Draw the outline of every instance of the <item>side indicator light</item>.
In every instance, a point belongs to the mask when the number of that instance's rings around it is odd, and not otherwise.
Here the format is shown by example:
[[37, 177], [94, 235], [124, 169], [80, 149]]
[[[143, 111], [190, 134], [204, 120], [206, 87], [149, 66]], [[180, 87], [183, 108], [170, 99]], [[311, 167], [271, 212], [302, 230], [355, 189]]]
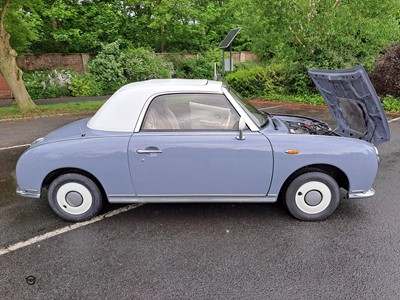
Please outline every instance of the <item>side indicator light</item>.
[[294, 149], [289, 149], [291, 150], [286, 150], [285, 153], [288, 154], [294, 155], [299, 153], [299, 151]]

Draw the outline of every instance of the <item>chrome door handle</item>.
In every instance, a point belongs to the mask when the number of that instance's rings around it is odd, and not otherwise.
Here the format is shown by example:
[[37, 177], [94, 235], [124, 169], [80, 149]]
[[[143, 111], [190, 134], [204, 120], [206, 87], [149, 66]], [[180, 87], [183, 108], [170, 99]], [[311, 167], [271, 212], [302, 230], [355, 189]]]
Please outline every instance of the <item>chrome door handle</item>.
[[135, 151], [139, 154], [159, 154], [163, 153], [163, 151], [159, 149], [139, 149]]

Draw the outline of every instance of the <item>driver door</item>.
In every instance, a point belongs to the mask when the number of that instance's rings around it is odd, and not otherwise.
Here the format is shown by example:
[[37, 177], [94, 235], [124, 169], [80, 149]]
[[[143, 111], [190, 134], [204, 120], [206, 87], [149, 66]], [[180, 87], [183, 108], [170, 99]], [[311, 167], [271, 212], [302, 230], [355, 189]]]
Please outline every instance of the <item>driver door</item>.
[[258, 197], [267, 195], [271, 180], [273, 165], [272, 150], [268, 139], [258, 132], [245, 131], [245, 140], [237, 140], [239, 115], [223, 94], [171, 94], [159, 96], [153, 99], [148, 108], [140, 132], [133, 134], [129, 144], [129, 164], [133, 183], [138, 196], [159, 196], [180, 197], [189, 196], [230, 197], [235, 196]]

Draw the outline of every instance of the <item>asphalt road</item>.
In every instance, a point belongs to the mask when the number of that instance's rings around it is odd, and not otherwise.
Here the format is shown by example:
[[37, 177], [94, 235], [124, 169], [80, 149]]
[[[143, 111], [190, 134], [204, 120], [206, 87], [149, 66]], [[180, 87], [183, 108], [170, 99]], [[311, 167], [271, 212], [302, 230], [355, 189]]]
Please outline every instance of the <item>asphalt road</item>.
[[[381, 162], [379, 174], [375, 184], [377, 195], [369, 199], [342, 202], [332, 217], [327, 220], [313, 223], [297, 221], [291, 217], [283, 206], [272, 204], [169, 204], [145, 205], [33, 244], [0, 256], [0, 298], [5, 299], [400, 299], [400, 210], [398, 193], [400, 162], [400, 120], [390, 123], [392, 138], [391, 142], [380, 146]], [[31, 121], [1, 122], [0, 159], [0, 248], [70, 225], [56, 217], [51, 211], [45, 200], [29, 200], [15, 196], [14, 170], [16, 161], [25, 147], [7, 149], [3, 148], [27, 143], [51, 130], [80, 116], [35, 119]]]

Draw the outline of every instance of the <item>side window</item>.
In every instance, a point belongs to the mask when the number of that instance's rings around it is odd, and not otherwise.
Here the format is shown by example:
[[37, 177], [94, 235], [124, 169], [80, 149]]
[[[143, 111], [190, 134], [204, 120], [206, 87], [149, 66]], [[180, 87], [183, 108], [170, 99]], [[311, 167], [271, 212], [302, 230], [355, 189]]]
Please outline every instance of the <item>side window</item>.
[[224, 95], [216, 94], [169, 94], [156, 97], [150, 104], [146, 113], [142, 126], [142, 130], [233, 130], [239, 119], [239, 115], [229, 102]]

